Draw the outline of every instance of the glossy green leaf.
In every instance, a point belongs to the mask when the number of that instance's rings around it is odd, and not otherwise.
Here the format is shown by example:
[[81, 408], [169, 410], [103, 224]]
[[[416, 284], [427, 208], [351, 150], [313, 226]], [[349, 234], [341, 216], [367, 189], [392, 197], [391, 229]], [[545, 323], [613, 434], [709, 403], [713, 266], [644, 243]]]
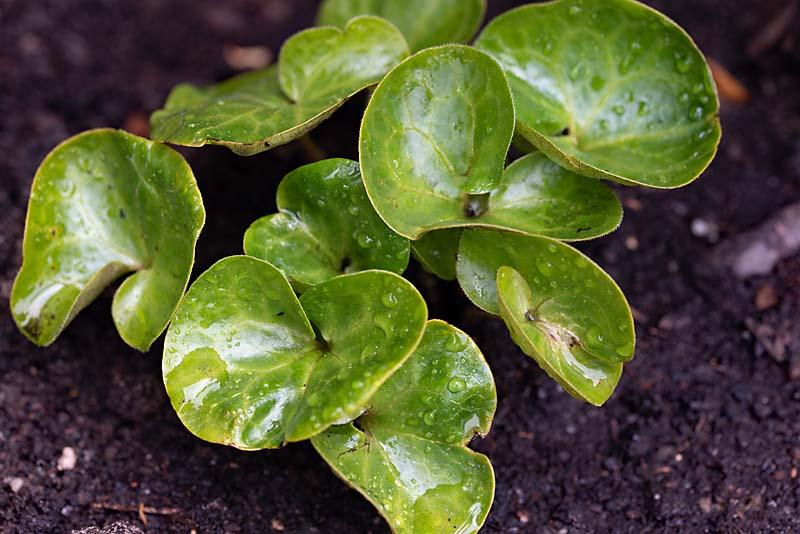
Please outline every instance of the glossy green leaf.
[[166, 327], [187, 285], [194, 259], [194, 248], [205, 218], [201, 196], [189, 165], [178, 153], [165, 146], [120, 131], [101, 129], [81, 133], [60, 144], [42, 162], [33, 180], [23, 245], [23, 263], [12, 290], [11, 307], [15, 321], [26, 336], [39, 345], [49, 345], [81, 310], [118, 277], [133, 272], [116, 291], [112, 307], [114, 322], [123, 340], [134, 348], [145, 351]]
[[500, 67], [489, 57], [468, 47], [446, 46], [420, 52], [393, 70], [379, 85], [365, 113], [360, 139], [360, 153], [363, 177], [370, 199], [381, 217], [399, 234], [415, 239], [432, 230], [456, 227], [482, 226], [571, 240], [585, 239], [605, 234], [617, 227], [621, 219], [621, 207], [614, 193], [601, 183], [578, 176], [552, 163], [541, 153], [531, 154], [514, 163], [504, 172], [503, 167], [513, 131], [514, 113], [510, 91]]
[[416, 51], [433, 46], [449, 43], [466, 42], [474, 36], [484, 17], [486, 6], [485, 0], [325, 0], [321, 6], [318, 15], [318, 24], [342, 27], [354, 16], [367, 14], [378, 15], [390, 21], [402, 31], [406, 38], [412, 51]]
[[[635, 336], [630, 309], [620, 289], [604, 271], [583, 254], [566, 244], [547, 238], [481, 230], [466, 230], [462, 236], [459, 251], [457, 267], [458, 280], [465, 293], [476, 305], [493, 314], [500, 314], [496, 282], [498, 270], [505, 265], [520, 273], [535, 303], [530, 313], [536, 320], [548, 323], [568, 332], [583, 349], [597, 358], [607, 362], [623, 362], [631, 359], [634, 352]], [[519, 287], [516, 283], [508, 287]]]
[[532, 144], [565, 167], [583, 175], [660, 188], [680, 187], [694, 180], [713, 159], [720, 137], [717, 93], [704, 58], [691, 39], [679, 26], [655, 10], [632, 0], [558, 0], [551, 2], [520, 7], [497, 17], [481, 33], [475, 46], [496, 58], [503, 66], [509, 78], [515, 98], [518, 131]]
[[517, 345], [528, 355], [534, 358], [544, 371], [574, 397], [598, 406], [602, 405], [612, 394], [621, 376], [623, 363], [594, 357], [583, 349], [574, 334], [566, 328], [538, 314], [538, 309], [543, 301], [531, 293], [531, 289], [523, 276], [511, 267], [502, 266], [497, 271], [497, 294], [500, 313]]
[[240, 75], [215, 86], [200, 89], [187, 84], [178, 85], [168, 97], [164, 109], [155, 112], [151, 118], [151, 136], [156, 140], [194, 147], [209, 144], [225, 145], [239, 155], [251, 155], [288, 142], [303, 135], [329, 116], [349, 98], [363, 89], [377, 83], [391, 68], [408, 55], [407, 45], [400, 32], [389, 23], [377, 17], [357, 17], [342, 30], [330, 27], [310, 29], [299, 33], [287, 40], [280, 53], [278, 66]]
[[372, 395], [412, 354], [423, 334], [427, 313], [425, 303], [415, 288], [401, 277], [384, 271], [367, 271], [337, 277], [307, 290], [299, 301], [285, 277], [271, 264], [252, 257], [240, 256], [221, 260], [199, 277], [189, 290], [167, 332], [163, 363], [164, 381], [173, 406], [186, 428], [202, 439], [246, 449], [275, 448], [288, 441], [305, 440], [333, 424], [348, 421], [360, 415]]
[[466, 445], [475, 433], [485, 435], [489, 430], [496, 405], [496, 393], [491, 372], [478, 348], [467, 335], [442, 321], [429, 321], [422, 341], [412, 357], [378, 391], [370, 401], [367, 411], [356, 423], [332, 427], [311, 439], [313, 445], [339, 476], [360, 492], [376, 507], [396, 533], [473, 533], [479, 530], [490, 509], [494, 492], [494, 477], [489, 459], [468, 449]]
[[426, 270], [444, 280], [456, 280], [456, 259], [458, 246], [463, 229], [455, 228], [428, 232], [418, 240], [411, 243], [412, 251], [415, 257]]
[[382, 269], [401, 274], [408, 265], [410, 248], [408, 240], [394, 233], [376, 214], [365, 192], [357, 162], [344, 159], [329, 159], [303, 166], [290, 173], [282, 180], [277, 193], [278, 213], [264, 217], [254, 222], [245, 234], [244, 249], [247, 254], [270, 262], [285, 274], [296, 290], [300, 291], [341, 274], [373, 269]]

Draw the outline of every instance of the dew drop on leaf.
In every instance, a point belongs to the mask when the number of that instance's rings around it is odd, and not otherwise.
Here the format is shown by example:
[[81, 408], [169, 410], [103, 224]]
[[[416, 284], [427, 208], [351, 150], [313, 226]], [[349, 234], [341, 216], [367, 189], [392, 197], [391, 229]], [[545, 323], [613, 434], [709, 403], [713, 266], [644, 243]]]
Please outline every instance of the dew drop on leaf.
[[452, 393], [458, 393], [464, 390], [466, 386], [465, 382], [462, 378], [458, 377], [454, 377], [448, 382], [447, 389]]
[[364, 248], [368, 248], [372, 246], [373, 241], [372, 237], [367, 234], [363, 232], [356, 232], [355, 237], [357, 242], [360, 247]]
[[536, 266], [539, 271], [543, 275], [547, 277], [552, 273], [553, 267], [552, 263], [550, 261], [543, 258], [537, 258], [536, 262]]
[[386, 307], [390, 308], [394, 308], [398, 303], [398, 297], [393, 291], [388, 291], [383, 294], [381, 298], [382, 302]]
[[435, 414], [433, 410], [426, 412], [423, 416], [423, 422], [427, 425], [433, 425], [435, 421]]

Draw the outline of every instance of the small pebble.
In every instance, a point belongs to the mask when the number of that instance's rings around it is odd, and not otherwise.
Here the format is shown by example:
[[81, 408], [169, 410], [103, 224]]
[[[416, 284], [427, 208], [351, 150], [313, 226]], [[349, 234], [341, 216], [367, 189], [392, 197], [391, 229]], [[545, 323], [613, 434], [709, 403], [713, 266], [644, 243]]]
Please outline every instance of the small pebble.
[[696, 237], [705, 239], [710, 243], [716, 243], [719, 239], [719, 227], [715, 222], [706, 220], [701, 218], [697, 218], [692, 220], [690, 227], [692, 234]]
[[65, 447], [62, 451], [62, 453], [57, 463], [57, 469], [60, 471], [68, 471], [74, 469], [76, 464], [77, 458], [76, 454], [73, 448], [69, 447]]
[[769, 284], [764, 284], [758, 288], [755, 298], [755, 302], [756, 308], [760, 311], [762, 311], [772, 307], [778, 303], [778, 297], [775, 288]]
[[13, 493], [18, 493], [24, 485], [24, 479], [19, 477], [10, 477], [6, 479], [6, 482]]
[[255, 69], [262, 69], [271, 63], [273, 59], [273, 53], [268, 48], [261, 46], [240, 46], [229, 44], [223, 46], [223, 57], [225, 61], [231, 69], [241, 71]]
[[698, 505], [700, 509], [704, 513], [708, 513], [711, 511], [712, 503], [711, 498], [707, 497], [701, 497], [698, 501]]

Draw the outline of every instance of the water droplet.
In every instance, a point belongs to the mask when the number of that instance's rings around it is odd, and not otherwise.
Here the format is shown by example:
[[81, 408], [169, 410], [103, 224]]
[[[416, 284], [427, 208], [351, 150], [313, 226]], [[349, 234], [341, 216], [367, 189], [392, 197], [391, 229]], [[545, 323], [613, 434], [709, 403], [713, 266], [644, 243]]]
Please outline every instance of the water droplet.
[[644, 116], [648, 114], [649, 112], [649, 108], [646, 102], [641, 100], [638, 104], [637, 113], [638, 116]]
[[702, 119], [704, 114], [704, 110], [702, 106], [697, 105], [690, 108], [688, 117], [692, 121], [698, 121]]
[[391, 291], [387, 291], [387, 292], [383, 294], [381, 298], [382, 302], [386, 307], [390, 308], [394, 308], [398, 303], [398, 298], [395, 293]]
[[600, 331], [595, 327], [591, 327], [587, 333], [591, 341], [598, 343], [603, 343], [604, 337]]
[[351, 206], [348, 210], [351, 215], [358, 215], [359, 211], [359, 208], [356, 206]]
[[612, 107], [612, 111], [617, 115], [622, 115], [626, 112], [624, 106], [620, 105], [616, 105]]
[[433, 410], [426, 412], [423, 416], [423, 421], [425, 424], [430, 426], [434, 424], [435, 420], [435, 414]]
[[525, 319], [528, 321], [532, 322], [536, 321], [536, 317], [533, 311], [534, 310], [527, 310], [525, 313]]
[[605, 80], [601, 77], [597, 75], [596, 75], [594, 76], [593, 76], [590, 83], [592, 90], [597, 91], [598, 91], [602, 90], [605, 85]]
[[59, 191], [61, 195], [67, 197], [72, 195], [75, 189], [75, 185], [72, 181], [68, 180], [63, 180], [59, 185]]
[[676, 51], [674, 55], [675, 61], [675, 65], [676, 69], [679, 73], [684, 74], [690, 70], [692, 62], [692, 59], [685, 54], [684, 52], [680, 51]]
[[625, 75], [629, 72], [635, 60], [634, 55], [629, 55], [622, 59], [619, 65], [619, 70], [620, 74]]
[[464, 380], [458, 377], [454, 377], [448, 382], [447, 389], [452, 393], [458, 393], [464, 390], [466, 386], [466, 384]]
[[580, 6], [574, 5], [569, 7], [569, 14], [574, 15], [579, 14], [582, 10], [582, 8]]
[[570, 69], [569, 76], [570, 80], [575, 81], [583, 76], [584, 67], [582, 63], [578, 63]]
[[599, 127], [603, 130], [608, 130], [609, 126], [609, 121], [606, 119], [601, 119], [599, 122]]
[[548, 276], [552, 273], [553, 267], [552, 263], [544, 258], [537, 258], [536, 263], [537, 268], [543, 276]]
[[318, 405], [320, 401], [320, 396], [318, 392], [314, 392], [308, 396], [307, 401], [308, 406], [309, 406], [313, 407]]
[[358, 231], [355, 235], [356, 240], [359, 246], [363, 248], [368, 248], [372, 246], [373, 242], [373, 238], [368, 234], [364, 232]]

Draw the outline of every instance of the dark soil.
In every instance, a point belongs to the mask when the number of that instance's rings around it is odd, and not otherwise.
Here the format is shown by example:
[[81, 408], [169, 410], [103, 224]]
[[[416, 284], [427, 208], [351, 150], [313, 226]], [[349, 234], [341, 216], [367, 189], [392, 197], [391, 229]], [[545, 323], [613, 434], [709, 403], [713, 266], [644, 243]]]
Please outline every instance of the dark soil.
[[[584, 247], [620, 282], [636, 311], [639, 339], [636, 359], [627, 366], [617, 394], [600, 410], [569, 398], [514, 346], [502, 324], [471, 307], [454, 284], [440, 283], [414, 267], [410, 275], [427, 295], [433, 315], [450, 320], [474, 336], [494, 368], [500, 405], [492, 434], [474, 445], [491, 457], [497, 476], [496, 500], [485, 532], [800, 532], [800, 327], [800, 256], [784, 259], [770, 276], [741, 282], [709, 261], [715, 227], [722, 240], [743, 232], [800, 197], [800, 56], [797, 15], [777, 42], [752, 58], [745, 49], [790, 0], [663, 0], [652, 3], [684, 25], [706, 53], [727, 66], [753, 93], [749, 104], [723, 106], [724, 141], [716, 161], [700, 181], [680, 191], [621, 190], [628, 214], [620, 232]], [[160, 379], [160, 345], [141, 355], [121, 343], [111, 322], [109, 292], [81, 314], [51, 349], [37, 349], [18, 333], [4, 304], [0, 315], [0, 532], [61, 532], [123, 520], [145, 529], [137, 510], [142, 502], [148, 529], [160, 532], [387, 532], [386, 526], [367, 502], [340, 482], [307, 444], [250, 454], [201, 442], [184, 429], [171, 409]], [[295, 0], [38, 0], [0, 0], [0, 297], [6, 302], [18, 264], [28, 190], [38, 162], [57, 142], [84, 129], [101, 126], [141, 128], [142, 118], [159, 106], [172, 85], [183, 80], [207, 84], [233, 74], [221, 56], [224, 44], [264, 45], [275, 51], [286, 37], [311, 23], [316, 2]], [[291, 145], [251, 158], [238, 158], [224, 149], [186, 150], [207, 201], [208, 223], [200, 242], [197, 273], [221, 256], [240, 252], [241, 235], [251, 220], [274, 210], [274, 190], [281, 176], [306, 160], [300, 147]], [[314, 133], [325, 152], [354, 157], [360, 101], [356, 99]], [[77, 454], [75, 469], [59, 471], [56, 465], [66, 446]], [[490, 12], [498, 13], [517, 2], [490, 0]]]

